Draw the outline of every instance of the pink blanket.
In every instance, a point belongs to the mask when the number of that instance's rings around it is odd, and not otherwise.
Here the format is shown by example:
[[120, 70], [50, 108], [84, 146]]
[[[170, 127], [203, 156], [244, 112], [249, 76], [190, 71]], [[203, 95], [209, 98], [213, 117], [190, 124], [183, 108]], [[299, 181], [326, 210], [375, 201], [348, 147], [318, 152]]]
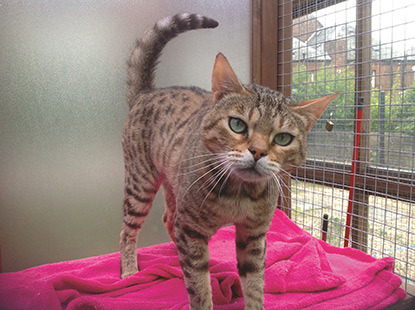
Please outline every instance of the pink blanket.
[[[404, 298], [406, 294], [400, 287], [401, 279], [393, 273], [393, 258], [376, 259], [357, 250], [348, 248], [344, 249], [331, 246], [313, 237], [290, 221], [283, 212], [277, 210], [268, 237], [266, 269], [265, 304], [266, 309], [370, 309], [381, 309]], [[120, 281], [119, 254], [115, 253], [78, 260], [40, 266], [14, 273], [0, 274], [0, 309], [166, 309], [188, 309], [187, 297], [175, 247], [171, 242], [138, 250], [140, 272]], [[244, 309], [240, 282], [237, 274], [236, 265], [233, 227], [227, 227], [220, 230], [213, 238], [209, 244], [211, 255], [210, 269], [215, 309]]]

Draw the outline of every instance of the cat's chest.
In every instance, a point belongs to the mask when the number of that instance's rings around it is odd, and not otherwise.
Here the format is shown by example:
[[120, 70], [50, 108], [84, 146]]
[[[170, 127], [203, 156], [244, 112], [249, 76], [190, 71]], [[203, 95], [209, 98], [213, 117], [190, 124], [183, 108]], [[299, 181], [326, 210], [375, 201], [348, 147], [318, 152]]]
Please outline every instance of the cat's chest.
[[[255, 188], [255, 186], [249, 185], [245, 185], [236, 190], [229, 189], [228, 191], [216, 196], [212, 201], [211, 199], [212, 204], [209, 207], [213, 209], [220, 214], [224, 222], [229, 223], [234, 223], [252, 221], [262, 222], [267, 220], [273, 213], [277, 203], [277, 198], [269, 192], [269, 187], [267, 186]], [[251, 187], [250, 190], [246, 190], [247, 187]]]

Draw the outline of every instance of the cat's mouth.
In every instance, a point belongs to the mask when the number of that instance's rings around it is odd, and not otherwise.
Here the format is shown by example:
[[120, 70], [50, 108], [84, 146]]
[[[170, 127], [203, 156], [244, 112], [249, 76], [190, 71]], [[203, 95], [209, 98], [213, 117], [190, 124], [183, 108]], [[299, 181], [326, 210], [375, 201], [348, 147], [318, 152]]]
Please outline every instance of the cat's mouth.
[[245, 181], [252, 182], [263, 180], [268, 178], [269, 176], [257, 170], [254, 164], [254, 166], [247, 168], [240, 168], [235, 171], [238, 176], [243, 180]]

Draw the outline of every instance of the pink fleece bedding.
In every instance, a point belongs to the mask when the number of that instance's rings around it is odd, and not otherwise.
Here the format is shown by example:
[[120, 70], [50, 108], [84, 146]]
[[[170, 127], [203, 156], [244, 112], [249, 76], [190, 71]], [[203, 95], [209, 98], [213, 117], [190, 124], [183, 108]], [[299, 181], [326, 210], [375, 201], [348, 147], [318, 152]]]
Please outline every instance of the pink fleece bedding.
[[[282, 212], [282, 211], [277, 210], [270, 230], [267, 236], [268, 242], [266, 266], [265, 309], [304, 309], [381, 309], [404, 298], [406, 294], [400, 287], [401, 281], [399, 277], [393, 274], [393, 259], [388, 257], [381, 259], [376, 259], [360, 251], [348, 248], [344, 249], [331, 246], [313, 237], [297, 226]], [[172, 242], [138, 249], [140, 273], [120, 281], [119, 254], [115, 253], [95, 257], [40, 266], [13, 273], [0, 274], [0, 309], [153, 309], [188, 309], [187, 297], [175, 247]], [[215, 309], [243, 309], [243, 299], [236, 265], [233, 227], [227, 227], [220, 230], [212, 239], [209, 244], [211, 256], [210, 264], [211, 280]]]

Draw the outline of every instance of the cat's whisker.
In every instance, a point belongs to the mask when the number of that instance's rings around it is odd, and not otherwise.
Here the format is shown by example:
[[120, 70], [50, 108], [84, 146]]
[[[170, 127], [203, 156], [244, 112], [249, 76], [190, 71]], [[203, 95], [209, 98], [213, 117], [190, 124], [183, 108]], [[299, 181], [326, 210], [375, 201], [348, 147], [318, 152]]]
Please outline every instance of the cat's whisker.
[[193, 185], [197, 183], [197, 182], [208, 174], [215, 170], [216, 169], [220, 166], [226, 164], [223, 162], [219, 164], [219, 165], [212, 168], [206, 172], [194, 181], [186, 190], [183, 195], [181, 199], [183, 199], [186, 195], [187, 193]]
[[270, 185], [272, 189], [272, 195], [278, 199], [279, 193], [279, 189], [276, 187], [272, 185], [272, 180], [270, 180]]
[[223, 172], [227, 173], [226, 172], [232, 164], [226, 161], [224, 162], [228, 164], [224, 167], [223, 167], [213, 175], [203, 184], [202, 184], [201, 188], [204, 187], [207, 182], [209, 182], [209, 184], [207, 184], [207, 187], [211, 185], [215, 180], [218, 176], [220, 176]]
[[226, 168], [227, 167], [223, 167], [218, 171], [216, 172], [208, 179], [202, 184], [197, 192], [198, 192], [203, 188], [204, 188], [206, 184], [207, 188], [209, 186], [215, 181], [216, 177], [220, 175]]
[[231, 164], [227, 167], [229, 169], [226, 169], [230, 172], [229, 173], [223, 182], [219, 191], [218, 197], [220, 197], [220, 195], [224, 187], [230, 176], [232, 172], [232, 168], [231, 170], [233, 163], [229, 163]]
[[[190, 174], [191, 173], [202, 170], [207, 167], [214, 165], [214, 164], [226, 161], [226, 156], [224, 155], [209, 155], [212, 156], [212, 157], [201, 162], [196, 163], [188, 166], [186, 167], [191, 168], [201, 166], [203, 167], [187, 172], [185, 172], [178, 174], [179, 176], [182, 175]], [[209, 163], [207, 166], [206, 163]]]
[[[280, 167], [278, 167], [277, 172], [271, 171], [270, 172], [273, 176], [273, 177], [278, 179], [279, 183], [285, 184], [282, 178], [281, 174], [285, 175], [296, 180], [297, 180], [297, 177], [292, 175], [287, 171], [284, 169]], [[291, 194], [291, 191], [289, 187], [287, 186], [285, 186], [289, 191]], [[282, 190], [282, 187], [279, 189]]]
[[279, 170], [279, 172], [281, 172], [287, 175], [288, 176], [294, 177], [295, 176], [291, 175], [291, 173], [284, 169], [280, 167]]
[[275, 173], [271, 172], [276, 185], [277, 185], [278, 190], [280, 195], [281, 195], [283, 191], [282, 188], [280, 179], [279, 179]]
[[292, 174], [289, 172], [283, 169], [281, 169], [282, 172], [286, 174], [286, 175], [290, 177], [296, 181], [299, 181], [297, 176]]
[[[186, 172], [178, 174], [177, 175], [179, 176], [191, 174], [209, 167], [217, 164], [223, 162], [220, 160], [216, 159], [216, 161], [208, 164], [201, 163], [193, 165], [195, 167], [202, 165], [203, 165], [202, 167]], [[208, 162], [211, 160], [208, 160], [204, 162]], [[191, 167], [190, 165], [189, 167]]]
[[286, 201], [286, 197], [285, 197], [283, 189], [281, 183], [281, 179], [280, 181], [277, 177], [276, 179], [278, 183], [279, 190], [277, 191], [279, 191], [278, 195], [281, 199], [281, 204], [284, 205], [284, 201]]
[[278, 190], [278, 194], [281, 195], [282, 195], [283, 191], [282, 190], [281, 184], [278, 178], [276, 177], [274, 178], [277, 185]]
[[276, 187], [272, 186], [272, 179], [268, 179], [270, 180], [267, 180], [268, 194], [268, 200], [271, 201], [272, 197], [276, 196], [275, 195], [275, 188]]
[[188, 160], [193, 160], [199, 158], [208, 157], [212, 157], [212, 159], [215, 155], [211, 153], [207, 153], [209, 154], [203, 154], [195, 156], [189, 157], [185, 159], [183, 159], [183, 162], [190, 161]]
[[213, 186], [209, 192], [207, 194], [201, 204], [199, 208], [199, 213], [202, 208], [204, 204], [208, 197], [220, 181], [229, 169], [228, 166], [232, 164], [230, 163], [224, 168], [226, 169], [221, 169], [221, 173], [217, 181]]
[[287, 189], [287, 190], [291, 195], [292, 192], [290, 187], [285, 184], [286, 183], [281, 180], [282, 186]]
[[273, 196], [274, 197], [278, 195], [278, 191], [274, 185], [273, 187], [273, 178], [271, 178], [267, 180], [268, 192], [268, 199], [271, 200]]
[[[204, 165], [202, 166], [206, 167], [205, 163], [213, 162], [212, 163], [212, 164], [215, 162], [225, 161], [226, 159], [226, 155], [218, 154], [206, 154], [202, 155], [193, 157], [183, 160], [183, 162], [190, 160], [197, 159], [195, 158], [211, 157], [207, 159], [204, 159], [203, 161], [192, 164], [187, 166], [189, 168], [191, 168]], [[183, 175], [188, 173], [181, 173], [183, 174], [177, 174], [179, 175]], [[189, 173], [195, 171], [197, 170], [194, 170]]]
[[183, 159], [184, 163], [186, 161], [193, 160], [199, 158], [207, 157], [218, 158], [225, 158], [226, 156], [226, 154], [224, 153], [204, 153], [206, 154], [201, 154], [194, 156]]
[[[295, 179], [297, 181], [298, 181], [297, 177], [290, 174], [290, 173], [283, 169], [280, 169], [281, 173], [282, 172], [289, 177]], [[289, 186], [285, 186], [288, 190], [291, 194], [291, 190]]]
[[[284, 193], [283, 188], [283, 186], [287, 189], [291, 197], [291, 189], [287, 186], [285, 184], [280, 178], [279, 176], [273, 173], [273, 174], [275, 177], [275, 179], [278, 183], [280, 193], [279, 194], [282, 200], [283, 201], [288, 199]], [[285, 185], [282, 185], [283, 184]]]
[[[208, 180], [210, 180], [209, 184], [206, 185], [209, 186], [215, 181], [215, 180], [219, 175], [220, 177], [224, 174], [226, 174], [229, 169], [229, 168], [232, 164], [233, 163], [229, 163], [224, 167], [223, 167]], [[215, 185], [214, 188], [216, 185], [215, 183]]]

